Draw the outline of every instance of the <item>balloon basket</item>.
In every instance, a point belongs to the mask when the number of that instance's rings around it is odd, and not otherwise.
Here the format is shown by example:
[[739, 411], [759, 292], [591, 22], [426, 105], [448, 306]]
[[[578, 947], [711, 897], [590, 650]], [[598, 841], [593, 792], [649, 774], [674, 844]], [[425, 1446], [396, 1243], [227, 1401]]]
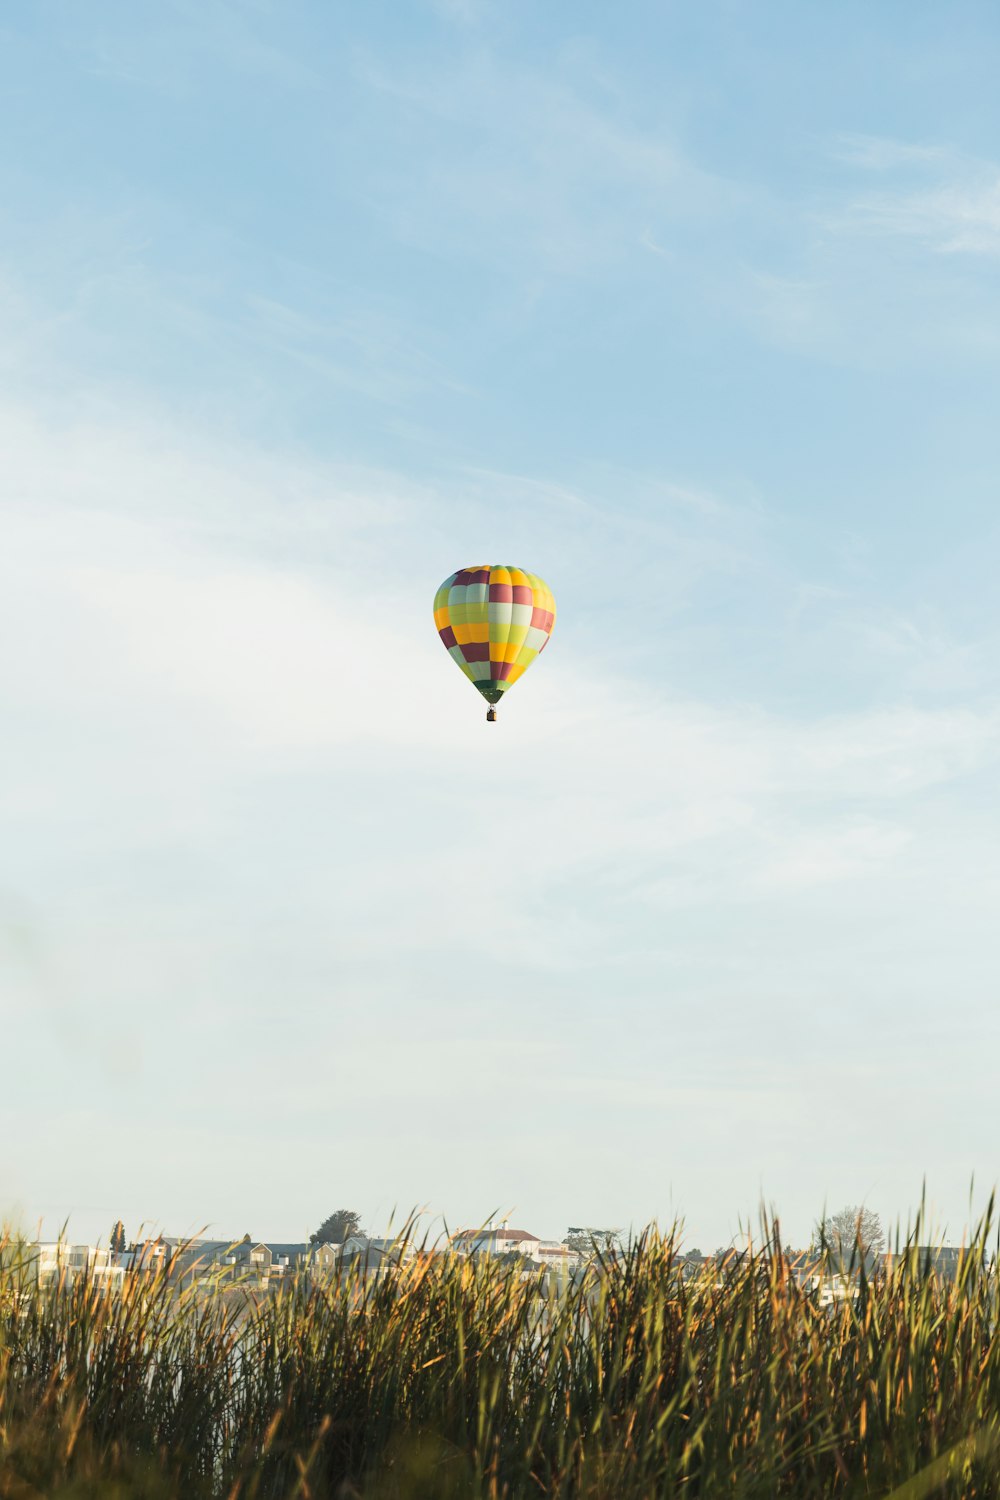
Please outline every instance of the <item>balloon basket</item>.
[[486, 716], [487, 722], [497, 722], [498, 716], [495, 707], [490, 707]]

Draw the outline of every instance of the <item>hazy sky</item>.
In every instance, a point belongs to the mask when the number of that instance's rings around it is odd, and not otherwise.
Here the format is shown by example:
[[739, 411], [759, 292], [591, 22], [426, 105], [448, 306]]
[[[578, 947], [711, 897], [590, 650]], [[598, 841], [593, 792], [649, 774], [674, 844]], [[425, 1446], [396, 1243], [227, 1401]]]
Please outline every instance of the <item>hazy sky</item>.
[[[764, 1197], [799, 1241], [822, 1205], [864, 1200], [890, 1217], [928, 1196], [953, 1231], [1000, 1171], [995, 1082], [1000, 1045], [1000, 509], [1000, 19], [994, 4], [674, 3], [256, 0], [41, 0], [0, 17], [0, 1211], [84, 1238], [113, 1222], [298, 1238], [342, 1204], [376, 1224], [417, 1204], [464, 1224], [503, 1209], [536, 1233], [683, 1215], [702, 1249], [728, 1239]], [[458, 566], [511, 561], [548, 579], [560, 612], [550, 648], [487, 727], [482, 702], [439, 646], [430, 614], [436, 585]]]

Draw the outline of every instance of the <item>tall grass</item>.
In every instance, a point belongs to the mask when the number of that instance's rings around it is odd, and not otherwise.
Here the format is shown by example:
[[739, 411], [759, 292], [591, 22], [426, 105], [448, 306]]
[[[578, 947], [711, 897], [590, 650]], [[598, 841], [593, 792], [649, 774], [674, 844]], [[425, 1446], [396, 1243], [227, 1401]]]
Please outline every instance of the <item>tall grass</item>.
[[86, 1281], [39, 1289], [12, 1241], [0, 1262], [0, 1494], [6, 1500], [182, 1497], [186, 1500], [351, 1500], [498, 1500], [502, 1497], [698, 1497], [955, 1496], [967, 1500], [1000, 1494], [1000, 1363], [994, 1274], [986, 1269], [990, 1218], [984, 1220], [954, 1282], [938, 1279], [906, 1248], [883, 1275], [860, 1274], [858, 1296], [827, 1309], [794, 1280], [773, 1230], [759, 1249], [684, 1279], [673, 1234], [644, 1233], [621, 1260], [596, 1265], [585, 1279], [561, 1290], [500, 1263], [421, 1251], [383, 1277], [356, 1271], [314, 1286], [300, 1279], [277, 1294], [229, 1287], [179, 1289], [163, 1275], [135, 1275], [116, 1293]]

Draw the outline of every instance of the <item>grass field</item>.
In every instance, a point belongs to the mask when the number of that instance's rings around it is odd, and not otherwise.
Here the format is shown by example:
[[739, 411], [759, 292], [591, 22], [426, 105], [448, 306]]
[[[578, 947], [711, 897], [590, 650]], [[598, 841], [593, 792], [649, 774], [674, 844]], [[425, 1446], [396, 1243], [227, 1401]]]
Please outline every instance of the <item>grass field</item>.
[[468, 1497], [796, 1497], [994, 1497], [1000, 1494], [1000, 1348], [988, 1217], [953, 1282], [940, 1280], [904, 1253], [883, 1276], [861, 1280], [858, 1297], [825, 1309], [792, 1279], [773, 1235], [762, 1249], [683, 1281], [672, 1237], [646, 1233], [623, 1258], [568, 1289], [543, 1291], [511, 1266], [422, 1252], [384, 1277], [344, 1276], [317, 1287], [298, 1282], [279, 1294], [176, 1288], [161, 1277], [137, 1277], [115, 1294], [82, 1282], [39, 1290], [9, 1240], [0, 1273], [0, 1495], [6, 1500], [124, 1500], [128, 1497], [239, 1500], [364, 1496], [377, 1500], [464, 1500]]

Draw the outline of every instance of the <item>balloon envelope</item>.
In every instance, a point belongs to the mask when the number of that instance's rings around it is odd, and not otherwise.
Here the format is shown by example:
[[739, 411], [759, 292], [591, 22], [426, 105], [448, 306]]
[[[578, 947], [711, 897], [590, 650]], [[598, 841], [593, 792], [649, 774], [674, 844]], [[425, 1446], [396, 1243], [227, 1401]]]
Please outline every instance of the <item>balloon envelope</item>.
[[555, 619], [555, 604], [551, 591], [541, 578], [510, 565], [485, 565], [459, 569], [441, 584], [434, 601], [434, 618], [441, 640], [457, 664], [491, 705], [496, 704], [549, 642]]

